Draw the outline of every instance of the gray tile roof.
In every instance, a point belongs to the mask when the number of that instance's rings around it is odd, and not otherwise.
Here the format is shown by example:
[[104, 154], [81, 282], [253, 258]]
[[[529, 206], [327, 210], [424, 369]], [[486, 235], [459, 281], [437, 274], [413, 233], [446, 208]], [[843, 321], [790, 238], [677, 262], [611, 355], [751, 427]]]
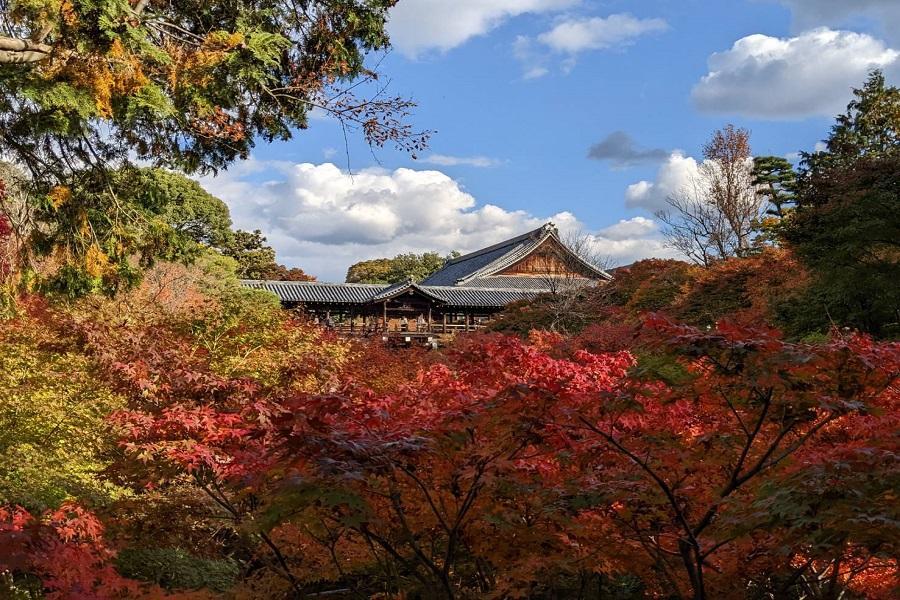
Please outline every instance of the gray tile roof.
[[311, 282], [268, 281], [250, 280], [245, 280], [241, 283], [248, 288], [265, 290], [274, 293], [284, 302], [309, 302], [332, 303], [362, 304], [370, 300], [374, 296], [389, 286], [374, 284], [342, 284]]
[[[538, 294], [571, 285], [595, 285], [594, 279], [561, 279], [556, 286], [543, 277], [532, 277], [495, 275], [528, 255], [549, 238], [559, 239], [556, 228], [549, 222], [544, 226], [511, 239], [449, 261], [441, 269], [418, 284], [409, 281], [390, 285], [368, 284], [266, 281], [249, 280], [242, 282], [247, 287], [266, 290], [276, 294], [284, 302], [297, 303], [348, 304], [360, 305], [383, 301], [412, 288], [440, 303], [453, 307], [502, 307], [514, 301], [532, 298]], [[608, 274], [584, 262], [585, 268], [596, 275], [598, 280], [611, 278]]]
[[540, 292], [517, 289], [475, 288], [456, 286], [423, 286], [424, 289], [444, 300], [448, 306], [469, 307], [503, 307], [513, 302], [530, 299]]
[[[491, 276], [513, 265], [530, 254], [548, 238], [552, 238], [559, 242], [558, 231], [551, 222], [539, 228], [516, 237], [475, 252], [448, 261], [443, 268], [422, 281], [422, 285], [461, 286], [470, 286], [474, 281]], [[598, 279], [611, 279], [610, 275], [571, 253], [573, 257]], [[535, 289], [535, 283], [524, 284], [520, 282], [511, 287], [524, 287]]]
[[472, 288], [492, 288], [526, 290], [537, 292], [545, 292], [554, 289], [562, 289], [568, 286], [586, 287], [596, 285], [596, 281], [584, 278], [570, 278], [562, 277], [552, 281], [545, 277], [503, 276], [504, 275], [480, 277], [466, 281], [461, 287]]
[[512, 302], [534, 297], [538, 292], [533, 290], [486, 288], [466, 288], [455, 286], [421, 286], [406, 282], [389, 286], [370, 284], [333, 284], [313, 282], [293, 282], [246, 280], [242, 282], [246, 287], [264, 290], [274, 293], [282, 302], [344, 304], [360, 305], [384, 300], [411, 286], [449, 306], [466, 307], [502, 307]]
[[425, 295], [439, 302], [443, 301], [441, 298], [431, 293], [427, 287], [419, 285], [410, 280], [408, 281], [399, 283], [388, 286], [384, 289], [372, 297], [371, 301], [381, 301], [389, 299], [410, 289], [416, 290]]
[[494, 271], [498, 267], [508, 262], [525, 256], [532, 250], [548, 235], [552, 225], [545, 225], [540, 228], [469, 254], [448, 261], [443, 268], [422, 281], [422, 285], [434, 285], [451, 286], [458, 285], [463, 281], [486, 271]]

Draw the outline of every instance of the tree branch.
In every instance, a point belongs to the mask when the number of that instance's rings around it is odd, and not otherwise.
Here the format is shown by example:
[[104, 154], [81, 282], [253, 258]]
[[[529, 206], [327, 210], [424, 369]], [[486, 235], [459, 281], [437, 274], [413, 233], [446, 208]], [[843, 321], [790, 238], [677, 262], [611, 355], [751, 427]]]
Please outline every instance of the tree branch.
[[31, 63], [41, 61], [49, 58], [53, 51], [53, 47], [49, 45], [27, 39], [21, 39], [4, 36], [0, 36], [0, 63], [9, 64]]

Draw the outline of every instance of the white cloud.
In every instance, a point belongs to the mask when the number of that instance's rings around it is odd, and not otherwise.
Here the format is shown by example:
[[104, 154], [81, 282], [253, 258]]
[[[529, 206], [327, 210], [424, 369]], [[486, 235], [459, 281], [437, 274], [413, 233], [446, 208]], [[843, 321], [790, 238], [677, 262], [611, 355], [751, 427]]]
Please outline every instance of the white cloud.
[[498, 159], [482, 156], [461, 157], [441, 154], [432, 154], [420, 160], [420, 161], [427, 164], [431, 164], [441, 166], [469, 166], [481, 168], [486, 168], [498, 166], [503, 163]]
[[[508, 210], [492, 204], [480, 204], [453, 179], [440, 171], [403, 169], [390, 171], [377, 168], [367, 169], [350, 174], [330, 163], [316, 164], [268, 163], [251, 159], [217, 176], [201, 179], [202, 185], [229, 205], [236, 228], [262, 230], [278, 253], [278, 260], [292, 266], [298, 266], [326, 281], [342, 281], [348, 266], [360, 260], [393, 256], [401, 252], [450, 251], [472, 251], [535, 228], [552, 220], [564, 232], [585, 229], [571, 212], [537, 216], [521, 210]], [[655, 224], [649, 219], [638, 217], [594, 233], [592, 239], [598, 252], [622, 264], [647, 256], [668, 256], [672, 253], [664, 248]]]
[[538, 41], [557, 52], [573, 54], [589, 50], [602, 50], [631, 43], [637, 38], [644, 34], [663, 31], [669, 28], [667, 22], [658, 18], [640, 19], [626, 13], [601, 17], [564, 20], [548, 31], [538, 36]]
[[843, 111], [851, 96], [851, 88], [860, 86], [872, 68], [900, 71], [900, 52], [887, 47], [883, 42], [865, 34], [819, 28], [790, 38], [779, 38], [758, 34], [747, 36], [735, 42], [731, 49], [712, 55], [709, 59], [709, 71], [694, 88], [692, 94], [694, 102], [700, 109], [710, 112], [738, 114], [760, 118], [778, 119], [801, 118], [816, 115], [832, 116]]
[[640, 216], [621, 220], [617, 223], [594, 232], [585, 231], [577, 219], [569, 213], [562, 213], [554, 218], [563, 239], [575, 235], [581, 242], [586, 243], [588, 253], [597, 257], [612, 266], [622, 266], [647, 257], [668, 258], [684, 258], [671, 248], [667, 247], [658, 223], [652, 219]]
[[658, 227], [655, 221], [646, 217], [638, 216], [631, 219], [621, 220], [617, 223], [601, 230], [598, 234], [610, 240], [621, 241], [631, 240], [637, 238], [643, 238], [658, 232]]
[[860, 25], [873, 25], [884, 32], [889, 39], [900, 42], [900, 3], [895, 0], [780, 0], [781, 3], [791, 9], [796, 29], [800, 31], [820, 26], [855, 28]]
[[527, 80], [540, 78], [550, 73], [548, 66], [551, 57], [533, 40], [529, 36], [520, 35], [514, 40], [513, 47], [513, 55], [523, 66], [523, 79]]
[[667, 208], [666, 199], [691, 185], [698, 175], [698, 162], [693, 158], [685, 155], [680, 151], [673, 151], [668, 158], [660, 167], [654, 181], [643, 180], [628, 186], [625, 193], [626, 205], [631, 208], [643, 208], [652, 212]]
[[388, 29], [393, 45], [405, 55], [413, 58], [432, 50], [444, 52], [461, 45], [473, 37], [485, 34], [510, 18], [529, 13], [544, 13], [562, 10], [578, 4], [581, 0], [403, 0], [390, 10]]
[[578, 54], [586, 51], [606, 50], [630, 45], [640, 36], [651, 33], [665, 31], [670, 27], [662, 18], [639, 19], [625, 12], [602, 17], [569, 18], [560, 21], [552, 28], [533, 39], [526, 36], [518, 36], [513, 45], [513, 53], [523, 66], [523, 79], [531, 79], [542, 77], [550, 72], [548, 66], [556, 55], [564, 55], [559, 64], [561, 72], [568, 75], [575, 67]]

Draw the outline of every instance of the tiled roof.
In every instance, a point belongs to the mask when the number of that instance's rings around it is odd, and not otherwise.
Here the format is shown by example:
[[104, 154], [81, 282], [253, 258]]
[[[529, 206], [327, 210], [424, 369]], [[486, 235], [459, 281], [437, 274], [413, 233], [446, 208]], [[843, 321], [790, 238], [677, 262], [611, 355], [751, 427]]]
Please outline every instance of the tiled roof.
[[525, 257], [551, 237], [559, 242], [556, 228], [549, 222], [538, 229], [447, 262], [444, 267], [418, 284], [410, 281], [390, 285], [366, 284], [267, 281], [249, 280], [243, 282], [246, 287], [266, 290], [275, 294], [284, 302], [297, 303], [348, 304], [359, 305], [384, 301], [412, 288], [448, 306], [469, 307], [502, 307], [514, 301], [532, 298], [539, 293], [562, 289], [568, 286], [595, 285], [597, 280], [612, 278], [608, 274], [577, 258], [584, 266], [585, 270], [596, 275], [596, 280], [588, 278], [561, 278], [555, 282], [543, 277], [496, 275]]
[[512, 302], [534, 297], [538, 292], [533, 290], [486, 288], [467, 288], [455, 286], [421, 286], [407, 282], [392, 285], [358, 284], [332, 284], [313, 282], [292, 282], [247, 280], [242, 282], [246, 287], [264, 290], [274, 293], [283, 302], [342, 304], [351, 304], [360, 305], [384, 300], [409, 287], [413, 287], [449, 306], [468, 307], [502, 307]]
[[474, 288], [455, 286], [423, 286], [424, 289], [441, 298], [450, 306], [467, 307], [503, 307], [513, 302], [534, 298], [540, 292], [518, 289]]
[[458, 285], [463, 281], [486, 271], [493, 271], [497, 267], [509, 261], [512, 257], [519, 258], [524, 257], [540, 243], [550, 232], [552, 225], [546, 225], [537, 229], [516, 237], [472, 253], [448, 261], [443, 268], [423, 280], [422, 285], [434, 285], [451, 286]]
[[[530, 254], [550, 237], [559, 242], [558, 231], [551, 222], [539, 228], [516, 237], [475, 252], [448, 261], [443, 268], [423, 280], [422, 285], [459, 286], [470, 286], [474, 281], [494, 275], [513, 265]], [[575, 254], [570, 252], [571, 256], [598, 279], [611, 279], [610, 275], [585, 261]], [[535, 283], [524, 284], [520, 282], [513, 286], [535, 289]]]
[[526, 290], [537, 292], [546, 292], [555, 289], [563, 289], [569, 286], [583, 287], [596, 285], [597, 281], [585, 278], [574, 278], [562, 277], [551, 280], [546, 277], [532, 277], [499, 275], [493, 276], [480, 277], [466, 281], [461, 287], [472, 288], [492, 288]]
[[419, 285], [410, 280], [408, 281], [399, 283], [388, 286], [384, 289], [372, 297], [371, 301], [381, 301], [392, 298], [411, 289], [416, 290], [429, 297], [440, 302], [444, 300], [432, 293], [427, 287]]
[[250, 280], [244, 280], [243, 285], [250, 288], [266, 290], [275, 294], [284, 302], [312, 302], [361, 304], [367, 302], [388, 286], [376, 284], [341, 284], [309, 282], [268, 281]]

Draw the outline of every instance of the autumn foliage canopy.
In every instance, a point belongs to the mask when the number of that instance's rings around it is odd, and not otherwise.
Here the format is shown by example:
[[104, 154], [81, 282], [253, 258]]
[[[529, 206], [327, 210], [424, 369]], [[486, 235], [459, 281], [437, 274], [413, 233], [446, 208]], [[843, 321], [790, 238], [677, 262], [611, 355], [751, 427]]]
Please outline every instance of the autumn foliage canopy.
[[[125, 491], [88, 507], [74, 499], [37, 512], [12, 504], [0, 511], [0, 565], [17, 587], [35, 585], [50, 597], [137, 597], [190, 591], [125, 562], [142, 545], [181, 549], [210, 565], [229, 560], [239, 574], [229, 589], [237, 597], [293, 597], [333, 590], [342, 594], [454, 598], [646, 597], [731, 598], [757, 595], [888, 598], [897, 593], [897, 448], [900, 347], [848, 333], [819, 344], [788, 343], [774, 330], [721, 323], [712, 331], [700, 331], [651, 314], [631, 334], [631, 351], [591, 352], [573, 347], [559, 334], [535, 332], [528, 340], [494, 334], [471, 336], [440, 356], [385, 354], [378, 346], [341, 350], [342, 343], [283, 317], [265, 340], [233, 329], [234, 347], [224, 349], [203, 341], [171, 315], [153, 324], [106, 326], [36, 301], [29, 308], [33, 326], [67, 332], [96, 371], [96, 383], [120, 398], [122, 407], [105, 417], [112, 446], [101, 454], [106, 466], [99, 475]], [[366, 385], [372, 360], [407, 377]], [[305, 348], [295, 359], [283, 353], [287, 339]], [[249, 358], [239, 366], [222, 354]]]

